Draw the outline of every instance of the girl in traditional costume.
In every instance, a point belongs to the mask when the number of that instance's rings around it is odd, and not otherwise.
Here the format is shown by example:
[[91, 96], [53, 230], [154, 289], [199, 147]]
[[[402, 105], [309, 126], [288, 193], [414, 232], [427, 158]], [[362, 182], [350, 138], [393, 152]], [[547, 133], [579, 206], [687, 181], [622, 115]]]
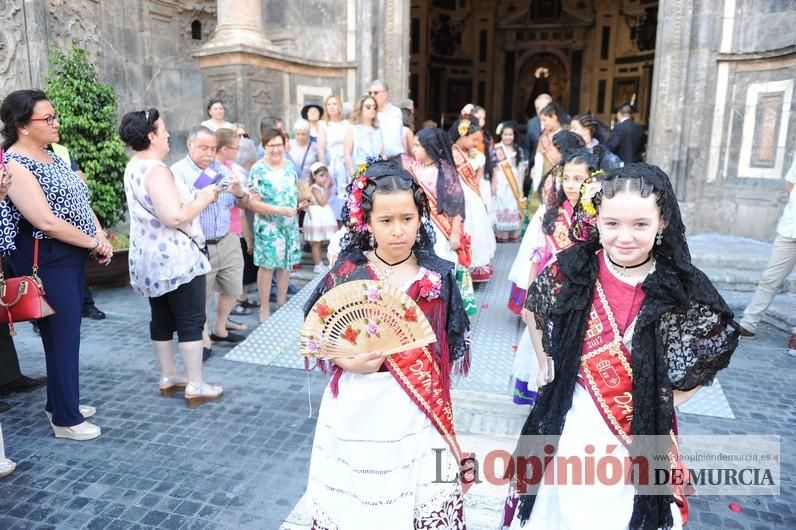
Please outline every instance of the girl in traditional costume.
[[[562, 166], [565, 154], [584, 146], [582, 139], [577, 135], [569, 131], [562, 131], [554, 136], [552, 145], [548, 148], [548, 152], [557, 164], [544, 176], [537, 193], [541, 205], [534, 214], [532, 221], [527, 228], [509, 274], [509, 279], [512, 283], [508, 305], [509, 309], [517, 315], [521, 314], [525, 300], [527, 287], [533, 281], [529, 279], [534, 252], [538, 248], [543, 248], [545, 243], [542, 229], [542, 219], [550, 207], [554, 207], [559, 212], [559, 207], [566, 208], [560, 185]], [[544, 267], [536, 269], [537, 273]], [[543, 265], [550, 264], [546, 261]]]
[[[534, 318], [533, 339], [542, 366], [554, 365], [554, 378], [551, 370], [540, 370], [541, 385], [538, 398], [524, 426], [515, 455], [549, 455], [549, 447], [542, 449], [539, 435], [559, 436], [551, 476], [562, 473], [556, 462], [591, 458], [598, 463], [608, 452], [620, 462], [645, 455], [652, 463], [655, 455], [668, 455], [667, 472], [676, 467], [688, 476], [677, 452], [675, 407], [685, 402], [702, 386], [711, 384], [717, 372], [726, 367], [738, 343], [739, 331], [732, 312], [705, 275], [692, 265], [677, 200], [667, 175], [656, 166], [631, 164], [608, 172], [592, 203], [578, 205], [573, 233], [584, 241], [558, 254], [556, 263], [547, 268], [529, 288], [526, 306]], [[679, 528], [687, 521], [687, 503], [681, 486], [666, 486], [665, 494], [653, 495], [640, 484], [650, 476], [639, 473], [614, 485], [571, 486], [544, 481], [533, 494], [520, 495], [517, 517], [513, 514], [518, 498], [508, 501], [504, 526], [531, 528], [580, 529], [584, 528], [633, 529]], [[579, 229], [579, 209], [596, 212], [596, 229]], [[514, 476], [519, 492], [528, 491], [522, 477]]]
[[[450, 392], [451, 373], [466, 373], [469, 366], [468, 320], [453, 275], [453, 263], [439, 258], [434, 251], [433, 231], [428, 225], [428, 203], [425, 195], [410, 174], [393, 161], [377, 161], [360, 170], [349, 187], [350, 195], [343, 215], [349, 220], [349, 232], [343, 240], [341, 253], [333, 269], [322, 280], [304, 308], [308, 318], [316, 301], [331, 288], [353, 280], [381, 280], [405, 290], [425, 314], [436, 334], [438, 341], [430, 346], [386, 357], [375, 351], [321, 365], [332, 377], [321, 402], [312, 453], [307, 491], [314, 511], [313, 529], [367, 530], [378, 529], [464, 529], [462, 485], [457, 478], [462, 459], [453, 425]], [[435, 481], [438, 470], [448, 482]]]
[[436, 239], [434, 249], [438, 256], [456, 264], [456, 276], [468, 315], [472, 316], [478, 312], [468, 268], [471, 264], [471, 254], [472, 250], [470, 236], [464, 232], [463, 225], [465, 214], [465, 200], [461, 182], [454, 166], [450, 142], [446, 133], [440, 129], [421, 129], [414, 138], [412, 152], [415, 160], [407, 167], [425, 193], [429, 201], [429, 212]]
[[[522, 283], [513, 285], [513, 289], [518, 290], [523, 286], [527, 289], [545, 268], [555, 261], [557, 253], [569, 247], [574, 243], [570, 237], [570, 231], [573, 221], [574, 208], [579, 199], [581, 187], [600, 163], [596, 157], [583, 148], [568, 151], [565, 163], [554, 167], [543, 182], [543, 206], [538, 209], [532, 220], [523, 242], [522, 256], [530, 256], [521, 262], [515, 261], [511, 271], [513, 278]], [[513, 370], [515, 382], [513, 393], [513, 403], [520, 405], [533, 405], [536, 399], [536, 387], [537, 361], [528, 327], [523, 330], [515, 356]], [[527, 325], [527, 310], [523, 310], [524, 297], [519, 306]], [[515, 298], [510, 299], [510, 307], [514, 312], [516, 305]], [[525, 296], [525, 288], [521, 292]]]
[[480, 185], [482, 173], [473, 168], [469, 160], [468, 155], [474, 147], [477, 134], [480, 130], [474, 118], [464, 117], [454, 123], [448, 133], [449, 137], [453, 143], [452, 150], [453, 160], [461, 181], [465, 199], [465, 208], [464, 231], [470, 235], [472, 243], [472, 254], [471, 273], [473, 282], [481, 282], [488, 281], [493, 273], [492, 260], [496, 251], [496, 240], [490, 219], [485, 204], [482, 199]]
[[523, 213], [523, 198], [522, 187], [528, 163], [527, 154], [524, 150], [515, 140], [519, 138], [519, 128], [516, 122], [512, 121], [500, 123], [496, 132], [501, 141], [494, 146], [494, 153], [492, 161], [492, 169], [491, 192], [494, 198], [494, 204], [496, 221], [495, 228], [497, 242], [519, 240]]

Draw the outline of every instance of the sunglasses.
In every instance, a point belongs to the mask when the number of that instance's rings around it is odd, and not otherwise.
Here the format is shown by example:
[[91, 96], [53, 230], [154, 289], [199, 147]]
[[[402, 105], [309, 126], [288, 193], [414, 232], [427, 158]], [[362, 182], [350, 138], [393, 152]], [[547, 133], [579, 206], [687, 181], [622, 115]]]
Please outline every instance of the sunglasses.
[[56, 122], [60, 123], [60, 117], [58, 113], [57, 113], [53, 115], [49, 115], [39, 118], [30, 118], [29, 122], [30, 121], [44, 121], [48, 126], [52, 126]]
[[240, 133], [236, 135], [240, 138], [249, 138], [249, 137], [248, 133]]

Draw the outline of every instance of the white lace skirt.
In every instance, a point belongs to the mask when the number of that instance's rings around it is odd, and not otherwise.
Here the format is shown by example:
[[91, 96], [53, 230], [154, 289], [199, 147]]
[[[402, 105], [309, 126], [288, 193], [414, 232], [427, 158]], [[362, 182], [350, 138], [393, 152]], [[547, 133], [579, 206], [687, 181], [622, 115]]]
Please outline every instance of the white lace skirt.
[[463, 528], [463, 499], [459, 483], [436, 482], [438, 467], [441, 479], [450, 480], [456, 476], [458, 466], [446, 443], [427, 418], [410, 399], [388, 371], [365, 375], [344, 373], [339, 380], [339, 396], [334, 398], [328, 386], [323, 397], [317, 424], [310, 466], [307, 492], [314, 510], [313, 528], [343, 530], [409, 530], [417, 528], [452, 529]]

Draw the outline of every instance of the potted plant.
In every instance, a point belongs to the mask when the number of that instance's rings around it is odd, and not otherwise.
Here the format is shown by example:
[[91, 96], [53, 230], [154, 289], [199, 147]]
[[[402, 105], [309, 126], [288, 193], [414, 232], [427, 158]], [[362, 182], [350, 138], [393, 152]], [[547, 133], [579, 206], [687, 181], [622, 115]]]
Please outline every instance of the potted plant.
[[[127, 211], [123, 180], [123, 175], [128, 159], [124, 145], [117, 133], [117, 95], [114, 88], [99, 81], [95, 68], [89, 61], [85, 50], [72, 46], [66, 52], [53, 47], [50, 54], [50, 66], [46, 81], [45, 91], [60, 115], [60, 142], [67, 147], [85, 174], [91, 197], [92, 208], [103, 227], [107, 230], [121, 222]], [[102, 278], [126, 276], [127, 264], [126, 252], [128, 236], [117, 234], [118, 249], [110, 267], [98, 266], [90, 260], [87, 269], [88, 284], [105, 283]], [[125, 274], [110, 272], [123, 264]]]

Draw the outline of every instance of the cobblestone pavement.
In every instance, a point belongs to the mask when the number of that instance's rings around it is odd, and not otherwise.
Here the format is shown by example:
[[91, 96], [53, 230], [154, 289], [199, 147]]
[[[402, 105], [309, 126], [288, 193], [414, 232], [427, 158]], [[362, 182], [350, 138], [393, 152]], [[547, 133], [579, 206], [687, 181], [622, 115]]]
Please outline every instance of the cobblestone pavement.
[[[317, 374], [276, 366], [246, 363], [225, 359], [221, 348], [206, 365], [207, 380], [225, 384], [226, 394], [220, 401], [189, 411], [180, 397], [163, 399], [157, 391], [157, 369], [148, 337], [148, 304], [126, 287], [96, 290], [97, 305], [109, 314], [105, 321], [84, 321], [81, 361], [81, 401], [98, 407], [96, 423], [103, 428], [103, 437], [87, 443], [54, 439], [43, 411], [44, 390], [9, 397], [12, 410], [0, 415], [8, 456], [18, 462], [18, 471], [0, 482], [0, 528], [234, 528], [277, 529], [287, 518], [303, 495], [316, 416], [310, 418], [307, 389], [309, 376], [312, 406], [316, 415], [324, 382]], [[782, 436], [782, 490], [778, 497], [691, 497], [691, 529], [729, 528], [752, 529], [796, 528], [796, 492], [794, 488], [796, 453], [793, 443], [796, 417], [795, 359], [786, 354], [787, 335], [765, 326], [754, 341], [745, 341], [719, 380], [734, 417], [680, 414], [681, 432], [689, 434], [778, 434]], [[460, 431], [475, 443], [479, 435], [502, 436], [508, 448], [522, 418], [504, 395], [459, 391], [455, 397]], [[41, 375], [44, 370], [41, 342], [25, 324], [16, 339], [24, 374]], [[469, 529], [496, 529], [497, 521], [481, 517], [497, 508], [478, 506]], [[733, 297], [734, 310], [741, 311], [751, 292]], [[481, 496], [474, 504], [488, 504], [499, 497]], [[727, 507], [734, 501], [743, 509], [737, 514]], [[238, 317], [254, 327], [254, 317]]]

